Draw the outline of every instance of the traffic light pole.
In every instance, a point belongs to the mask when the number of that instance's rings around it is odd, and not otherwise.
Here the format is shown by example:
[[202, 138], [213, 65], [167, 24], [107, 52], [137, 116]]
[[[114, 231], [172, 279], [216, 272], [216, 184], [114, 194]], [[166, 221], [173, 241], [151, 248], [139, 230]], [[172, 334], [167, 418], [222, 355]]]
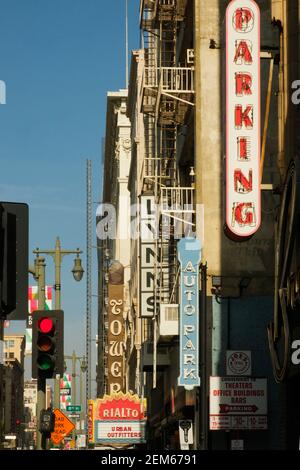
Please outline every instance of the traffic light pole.
[[[1, 360], [0, 363], [0, 415], [0, 446], [2, 446], [2, 443], [4, 439], [4, 426], [1, 424], [4, 423], [4, 392], [3, 393], [4, 387], [4, 357], [0, 359], [3, 359], [3, 364]], [[1, 353], [4, 355], [4, 320], [5, 319], [0, 316], [0, 346], [2, 349]]]
[[[74, 267], [72, 271], [74, 277], [76, 281], [80, 281], [83, 274], [83, 270], [81, 266], [81, 261], [78, 255], [83, 252], [78, 248], [75, 250], [62, 250], [59, 237], [56, 237], [55, 250], [41, 250], [38, 248], [32, 252], [38, 255], [41, 254], [51, 255], [54, 261], [55, 271], [55, 282], [54, 286], [55, 292], [55, 309], [60, 311], [61, 307], [61, 266], [63, 257], [70, 254], [76, 254], [77, 256]], [[58, 376], [54, 380], [54, 408], [60, 409], [60, 375], [56, 375]]]
[[[37, 380], [37, 450], [46, 450], [46, 440], [43, 434], [39, 431], [40, 417], [41, 410], [46, 408], [46, 379], [40, 376]], [[45, 308], [45, 259], [38, 256], [37, 259], [37, 268], [38, 290], [38, 301], [39, 309], [42, 310]]]

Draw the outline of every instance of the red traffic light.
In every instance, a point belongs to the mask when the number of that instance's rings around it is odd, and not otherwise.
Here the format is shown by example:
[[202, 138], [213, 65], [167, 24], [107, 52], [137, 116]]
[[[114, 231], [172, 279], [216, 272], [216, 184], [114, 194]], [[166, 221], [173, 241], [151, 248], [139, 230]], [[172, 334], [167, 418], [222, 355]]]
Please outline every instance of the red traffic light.
[[53, 321], [51, 318], [47, 317], [42, 317], [44, 318], [39, 319], [38, 323], [38, 327], [41, 332], [46, 334], [51, 332], [53, 330], [54, 326]]
[[21, 423], [21, 420], [19, 419], [16, 420], [16, 424], [18, 427]]
[[63, 375], [64, 352], [63, 354], [63, 311], [59, 310], [36, 310], [33, 315], [33, 320], [32, 359], [32, 377], [45, 379], [50, 378], [55, 378], [57, 374]]

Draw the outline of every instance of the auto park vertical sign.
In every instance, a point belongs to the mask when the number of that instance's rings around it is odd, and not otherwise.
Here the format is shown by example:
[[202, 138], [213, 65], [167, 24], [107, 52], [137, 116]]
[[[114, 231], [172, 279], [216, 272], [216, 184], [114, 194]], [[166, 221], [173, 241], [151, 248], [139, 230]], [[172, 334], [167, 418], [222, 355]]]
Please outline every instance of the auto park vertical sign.
[[196, 386], [200, 386], [199, 367], [199, 291], [198, 282], [199, 284], [199, 265], [201, 258], [201, 245], [199, 239], [187, 237], [180, 240], [177, 246], [180, 265], [180, 333], [180, 375], [178, 379], [178, 385], [183, 386], [187, 390], [191, 390]]
[[258, 229], [261, 222], [260, 163], [261, 134], [260, 111], [260, 11], [258, 5], [252, 0], [234, 0], [229, 3], [226, 13], [226, 233], [230, 238], [240, 240], [252, 236]]

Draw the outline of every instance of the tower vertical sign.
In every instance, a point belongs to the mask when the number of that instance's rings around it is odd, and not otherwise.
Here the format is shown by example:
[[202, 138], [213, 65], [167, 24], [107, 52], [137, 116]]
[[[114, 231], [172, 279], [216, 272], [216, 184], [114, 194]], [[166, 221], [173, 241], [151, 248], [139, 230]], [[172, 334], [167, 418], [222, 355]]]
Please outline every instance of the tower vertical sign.
[[260, 13], [258, 5], [252, 0], [234, 0], [229, 3], [226, 12], [226, 219], [227, 233], [231, 238], [244, 239], [254, 234], [258, 229], [261, 223], [260, 164], [261, 133], [260, 124]]
[[201, 257], [201, 248], [200, 241], [195, 238], [184, 238], [179, 241], [177, 246], [180, 265], [180, 354], [180, 375], [178, 379], [178, 385], [183, 386], [187, 390], [191, 390], [196, 386], [200, 386], [199, 367], [199, 291], [198, 283], [199, 281], [199, 265]]
[[122, 264], [116, 261], [111, 264], [109, 271], [108, 296], [108, 327], [107, 340], [108, 344], [107, 361], [108, 370], [107, 373], [107, 385], [109, 393], [122, 392], [124, 388], [124, 353], [125, 349], [124, 334], [124, 320], [123, 316], [124, 302], [124, 268]]

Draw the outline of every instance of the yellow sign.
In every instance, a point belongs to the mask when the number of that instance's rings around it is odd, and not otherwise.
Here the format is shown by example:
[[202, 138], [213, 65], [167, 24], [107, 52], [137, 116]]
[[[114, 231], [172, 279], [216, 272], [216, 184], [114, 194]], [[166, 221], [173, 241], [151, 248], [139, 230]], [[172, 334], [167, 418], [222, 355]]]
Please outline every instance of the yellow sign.
[[54, 444], [59, 444], [75, 427], [74, 423], [71, 422], [66, 415], [63, 414], [59, 409], [55, 409], [54, 411], [55, 417], [55, 424], [54, 431], [51, 435], [51, 439]]

